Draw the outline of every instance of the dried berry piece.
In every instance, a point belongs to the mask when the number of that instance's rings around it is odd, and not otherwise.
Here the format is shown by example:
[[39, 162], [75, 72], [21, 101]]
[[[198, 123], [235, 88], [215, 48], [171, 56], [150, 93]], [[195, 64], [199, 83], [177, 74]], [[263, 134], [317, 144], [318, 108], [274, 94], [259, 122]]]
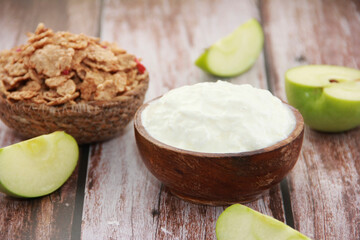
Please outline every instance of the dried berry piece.
[[69, 75], [70, 74], [70, 70], [66, 69], [62, 71], [61, 74], [64, 75]]
[[137, 65], [136, 66], [138, 70], [139, 73], [142, 74], [146, 71], [146, 67], [145, 69], [144, 65], [141, 64], [138, 59], [135, 58], [135, 61]]

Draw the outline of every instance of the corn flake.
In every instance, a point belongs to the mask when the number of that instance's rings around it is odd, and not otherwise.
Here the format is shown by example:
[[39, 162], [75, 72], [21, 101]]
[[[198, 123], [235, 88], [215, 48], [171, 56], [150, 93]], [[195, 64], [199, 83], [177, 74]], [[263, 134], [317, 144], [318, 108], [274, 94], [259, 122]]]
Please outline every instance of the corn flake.
[[65, 82], [58, 86], [56, 90], [58, 94], [62, 96], [66, 96], [66, 95], [70, 94], [70, 95], [75, 93], [76, 89], [76, 85], [75, 85], [74, 81], [70, 80], [65, 81]]

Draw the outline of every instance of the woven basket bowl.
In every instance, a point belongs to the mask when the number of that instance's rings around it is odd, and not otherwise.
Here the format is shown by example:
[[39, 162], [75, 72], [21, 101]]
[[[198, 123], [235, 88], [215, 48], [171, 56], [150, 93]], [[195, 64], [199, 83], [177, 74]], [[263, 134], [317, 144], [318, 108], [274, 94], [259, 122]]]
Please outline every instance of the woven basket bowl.
[[0, 117], [7, 126], [14, 129], [19, 135], [25, 138], [29, 138], [45, 134], [51, 133], [58, 130], [62, 130], [73, 136], [79, 144], [83, 144], [107, 140], [119, 134], [132, 119], [137, 109], [142, 105], [147, 88], [149, 79], [141, 81], [135, 89], [127, 92], [115, 101], [94, 101], [72, 105], [59, 107], [49, 106], [42, 104], [28, 103], [19, 101], [13, 103], [0, 94]]

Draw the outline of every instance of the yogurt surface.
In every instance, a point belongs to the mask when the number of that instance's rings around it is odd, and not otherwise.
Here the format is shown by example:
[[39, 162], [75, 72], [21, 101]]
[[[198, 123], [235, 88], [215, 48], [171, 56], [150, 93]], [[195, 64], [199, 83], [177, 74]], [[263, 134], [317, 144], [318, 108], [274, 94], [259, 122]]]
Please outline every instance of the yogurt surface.
[[143, 125], [150, 135], [159, 141], [171, 146], [190, 151], [213, 153], [230, 153], [250, 151], [270, 146], [286, 138], [292, 131], [296, 124], [296, 119], [291, 110], [276, 97], [272, 95], [269, 91], [255, 88], [248, 84], [238, 85], [223, 81], [198, 83], [194, 85], [181, 87], [170, 91], [157, 100], [150, 103], [143, 111], [141, 117]]

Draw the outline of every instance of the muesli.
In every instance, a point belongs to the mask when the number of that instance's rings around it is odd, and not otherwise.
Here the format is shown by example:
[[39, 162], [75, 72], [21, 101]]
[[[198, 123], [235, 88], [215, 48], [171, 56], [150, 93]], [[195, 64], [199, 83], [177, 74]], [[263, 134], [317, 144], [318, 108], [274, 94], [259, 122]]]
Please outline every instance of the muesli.
[[76, 139], [79, 144], [107, 140], [119, 134], [132, 119], [136, 111], [142, 105], [148, 86], [149, 79], [148, 72], [138, 59], [112, 43], [102, 42], [97, 38], [90, 37], [83, 34], [74, 34], [67, 32], [54, 32], [40, 23], [34, 33], [29, 33], [27, 43], [9, 50], [0, 51], [0, 119], [9, 127], [25, 138], [29, 138], [58, 131], [65, 131]]
[[51, 106], [58, 106], [66, 104], [73, 104], [91, 101], [114, 101], [126, 92], [131, 90], [148, 77], [148, 73], [145, 68], [134, 55], [129, 54], [124, 50], [112, 43], [102, 42], [97, 38], [89, 37], [83, 34], [74, 34], [67, 32], [54, 32], [40, 23], [34, 33], [28, 33], [28, 43], [9, 50], [0, 51], [0, 93], [10, 101], [22, 101]]

